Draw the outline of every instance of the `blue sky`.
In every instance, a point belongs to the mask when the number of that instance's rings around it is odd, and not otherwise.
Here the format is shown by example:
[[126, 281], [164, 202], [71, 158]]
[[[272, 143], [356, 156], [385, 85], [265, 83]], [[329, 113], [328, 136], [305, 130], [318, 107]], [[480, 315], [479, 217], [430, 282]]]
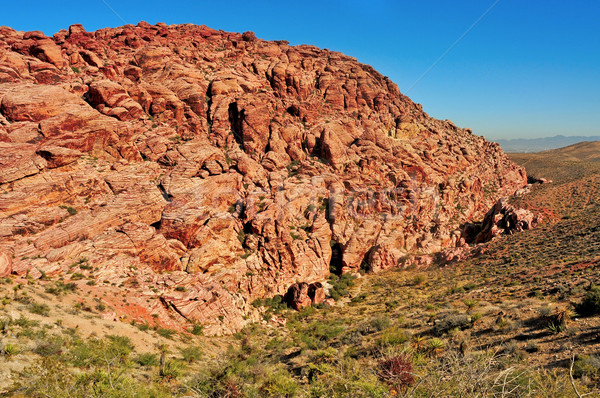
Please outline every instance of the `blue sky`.
[[[600, 2], [593, 0], [558, 1], [554, 0], [466, 0], [462, 1], [430, 0], [312, 1], [295, 2], [265, 1], [207, 1], [155, 0], [135, 1], [98, 0], [56, 2], [29, 0], [26, 7], [11, 1], [3, 3], [0, 24], [22, 31], [40, 30], [49, 35], [74, 23], [81, 23], [88, 31], [138, 22], [195, 23], [229, 31], [254, 31], [260, 39], [286, 39], [292, 44], [310, 44], [343, 52], [373, 66], [398, 84], [400, 90], [422, 105], [430, 115], [442, 119], [450, 119], [460, 126], [473, 128], [474, 133], [492, 138], [528, 138], [557, 135], [600, 135], [600, 127], [596, 119], [600, 114]], [[493, 5], [492, 9], [422, 79], [418, 80], [451, 45]]]

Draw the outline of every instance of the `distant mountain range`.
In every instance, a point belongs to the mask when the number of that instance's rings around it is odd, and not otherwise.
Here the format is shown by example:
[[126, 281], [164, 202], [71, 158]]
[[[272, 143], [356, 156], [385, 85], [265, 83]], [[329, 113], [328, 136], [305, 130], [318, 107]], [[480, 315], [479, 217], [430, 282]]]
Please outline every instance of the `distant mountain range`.
[[571, 145], [581, 142], [588, 141], [600, 141], [600, 136], [566, 136], [558, 135], [553, 137], [548, 137], [528, 139], [491, 140], [499, 143], [504, 152], [511, 153], [520, 153], [537, 152], [559, 148], [565, 147]]

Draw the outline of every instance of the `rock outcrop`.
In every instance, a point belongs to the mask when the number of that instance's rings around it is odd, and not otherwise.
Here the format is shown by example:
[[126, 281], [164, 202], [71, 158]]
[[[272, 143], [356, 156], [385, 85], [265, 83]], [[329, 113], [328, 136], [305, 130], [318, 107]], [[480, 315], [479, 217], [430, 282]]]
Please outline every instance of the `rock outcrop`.
[[155, 321], [148, 314], [158, 313], [158, 321], [201, 322], [207, 334], [229, 333], [258, 318], [253, 300], [285, 293], [292, 284], [322, 282], [334, 268], [339, 272], [377, 271], [401, 265], [407, 255], [434, 253], [460, 245], [460, 225], [481, 218], [498, 199], [526, 185], [526, 173], [506, 158], [499, 146], [449, 122], [432, 119], [419, 106], [400, 93], [397, 86], [372, 68], [342, 54], [309, 46], [259, 40], [250, 31], [242, 34], [217, 31], [203, 26], [142, 23], [88, 33], [78, 24], [47, 37], [40, 32], [20, 32], [0, 27], [0, 275], [13, 273], [35, 277], [67, 274], [67, 270], [87, 272], [96, 282], [128, 286], [127, 299], [147, 311], [140, 321]]
[[467, 224], [463, 231], [463, 239], [469, 244], [475, 244], [487, 242], [491, 240], [495, 237], [503, 234], [508, 235], [533, 228], [539, 224], [542, 220], [541, 215], [535, 214], [529, 210], [516, 208], [508, 203], [508, 198], [501, 198], [486, 214], [481, 223], [475, 224]]

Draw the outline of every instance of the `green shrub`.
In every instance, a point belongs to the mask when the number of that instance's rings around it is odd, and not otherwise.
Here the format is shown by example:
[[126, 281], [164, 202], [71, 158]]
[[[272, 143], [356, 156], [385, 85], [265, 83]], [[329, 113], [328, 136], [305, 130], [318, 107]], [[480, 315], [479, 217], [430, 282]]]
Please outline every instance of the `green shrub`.
[[203, 354], [203, 353], [200, 347], [196, 346], [189, 346], [180, 349], [180, 352], [184, 361], [191, 363], [198, 360]]
[[479, 301], [474, 299], [468, 298], [463, 301], [464, 303], [468, 308], [470, 310], [476, 306], [479, 305]]
[[167, 360], [161, 368], [159, 372], [160, 377], [168, 380], [175, 379], [180, 376], [185, 368], [181, 362], [173, 360]]
[[79, 367], [98, 366], [108, 363], [115, 365], [125, 363], [133, 349], [130, 339], [124, 336], [109, 335], [102, 339], [91, 339], [85, 340], [75, 339], [68, 354], [68, 358], [72, 364]]
[[255, 308], [264, 307], [268, 309], [276, 311], [281, 310], [287, 308], [287, 304], [286, 303], [281, 295], [276, 295], [271, 298], [258, 299], [252, 302], [252, 304]]
[[116, 356], [122, 358], [126, 358], [132, 351], [134, 347], [131, 341], [128, 337], [124, 336], [112, 335], [107, 335], [106, 338], [108, 342], [108, 346], [107, 349]]
[[77, 209], [74, 208], [69, 206], [61, 205], [60, 208], [67, 210], [67, 211], [70, 215], [74, 215], [77, 214]]
[[404, 330], [396, 328], [390, 328], [383, 331], [380, 337], [377, 342], [379, 346], [397, 346], [402, 344], [406, 342], [409, 338], [408, 334]]
[[1, 351], [4, 356], [9, 357], [10, 357], [19, 353], [20, 351], [19, 347], [17, 345], [13, 344], [5, 344]]
[[136, 324], [136, 326], [139, 330], [144, 331], [146, 331], [150, 329], [150, 327], [148, 323], [146, 322], [144, 323]]
[[156, 354], [148, 353], [141, 353], [134, 358], [134, 362], [140, 365], [145, 367], [156, 366], [160, 363], [159, 362]]
[[156, 333], [163, 337], [171, 339], [170, 338], [176, 333], [174, 330], [165, 328], [158, 328], [156, 331]]
[[380, 331], [390, 326], [391, 322], [389, 318], [386, 316], [378, 316], [370, 321], [370, 323], [371, 327], [375, 329], [376, 331]]
[[47, 316], [49, 315], [50, 309], [48, 305], [44, 304], [37, 303], [33, 303], [29, 305], [29, 310], [30, 312], [38, 315]]
[[414, 286], [416, 286], [421, 284], [426, 281], [427, 277], [423, 274], [418, 274], [413, 277], [411, 283]]
[[335, 300], [339, 300], [339, 298], [349, 295], [349, 288], [353, 287], [355, 283], [354, 281], [355, 277], [354, 275], [347, 273], [339, 276], [332, 274], [329, 278], [329, 282], [332, 286], [328, 294]]
[[581, 355], [576, 358], [573, 364], [573, 377], [579, 378], [585, 376], [592, 378], [597, 378], [600, 374], [600, 358], [594, 355]]
[[194, 324], [191, 330], [191, 333], [194, 335], [203, 335], [203, 332], [204, 326], [199, 324]]
[[57, 296], [63, 293], [72, 292], [76, 291], [77, 289], [77, 285], [75, 283], [71, 282], [66, 284], [61, 281], [56, 281], [53, 285], [49, 286], [46, 286], [45, 290], [46, 292]]
[[19, 318], [15, 320], [12, 321], [12, 323], [23, 328], [27, 328], [39, 325], [39, 322], [32, 320], [30, 320], [26, 318], [21, 314]]
[[274, 397], [294, 397], [298, 395], [299, 389], [299, 385], [297, 381], [286, 372], [281, 370], [274, 373], [270, 374], [261, 389], [265, 394], [265, 396]]

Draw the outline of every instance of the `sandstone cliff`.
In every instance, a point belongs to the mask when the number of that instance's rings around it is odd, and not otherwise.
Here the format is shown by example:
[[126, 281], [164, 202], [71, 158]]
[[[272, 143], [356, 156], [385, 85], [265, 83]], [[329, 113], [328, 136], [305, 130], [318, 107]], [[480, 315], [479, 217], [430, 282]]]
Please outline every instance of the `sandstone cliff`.
[[141, 24], [89, 33], [77, 24], [48, 38], [40, 32], [20, 32], [0, 27], [0, 274], [14, 273], [34, 278], [85, 275], [99, 287], [120, 286], [127, 301], [136, 311], [120, 308], [134, 320], [145, 321], [155, 312], [162, 323], [184, 326], [186, 320], [204, 324], [207, 334], [233, 332], [256, 317], [251, 301], [285, 292], [294, 283], [323, 281], [333, 269], [340, 272], [373, 271], [399, 266], [408, 255], [431, 253], [460, 244], [460, 224], [481, 218], [498, 199], [527, 184], [524, 171], [509, 161], [499, 147], [447, 121], [434, 120], [402, 93], [387, 77], [343, 54], [305, 45], [297, 46], [257, 39], [253, 33], [230, 33], [192, 25]]

